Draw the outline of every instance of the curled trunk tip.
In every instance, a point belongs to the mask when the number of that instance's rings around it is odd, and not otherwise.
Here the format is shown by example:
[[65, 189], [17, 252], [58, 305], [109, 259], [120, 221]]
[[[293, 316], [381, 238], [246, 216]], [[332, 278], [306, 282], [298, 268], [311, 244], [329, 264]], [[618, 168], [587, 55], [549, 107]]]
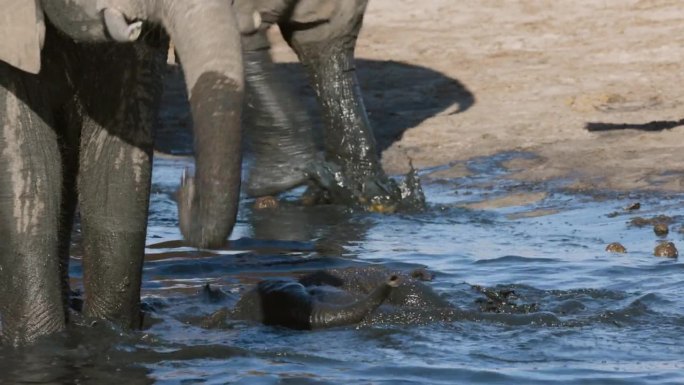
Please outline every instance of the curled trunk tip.
[[314, 302], [309, 320], [312, 329], [349, 325], [360, 322], [382, 304], [389, 296], [393, 288], [397, 287], [400, 283], [400, 278], [396, 275], [391, 275], [388, 280], [382, 282], [369, 294], [365, 297], [348, 305], [333, 305], [324, 303]]

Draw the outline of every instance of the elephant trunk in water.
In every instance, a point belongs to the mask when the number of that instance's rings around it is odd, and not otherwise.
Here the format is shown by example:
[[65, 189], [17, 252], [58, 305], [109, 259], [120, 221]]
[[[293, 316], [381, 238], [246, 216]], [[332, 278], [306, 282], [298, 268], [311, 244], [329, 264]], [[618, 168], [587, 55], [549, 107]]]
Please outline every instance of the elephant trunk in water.
[[162, 1], [161, 20], [174, 42], [184, 69], [193, 118], [195, 141], [196, 174], [194, 178], [184, 178], [179, 194], [179, 211], [181, 231], [187, 240], [197, 247], [216, 247], [222, 245], [234, 226], [237, 212], [241, 165], [241, 130], [240, 122], [244, 84], [239, 35], [232, 11], [224, 0]]
[[264, 324], [285, 326], [295, 329], [301, 329], [306, 330], [348, 325], [360, 322], [365, 317], [382, 304], [394, 288], [398, 286], [399, 280], [397, 276], [391, 276], [387, 281], [383, 282], [364, 298], [349, 304], [341, 305], [321, 302], [311, 295], [302, 284], [294, 281], [273, 280], [260, 282], [257, 289], [260, 305], [261, 320]]
[[309, 318], [312, 329], [339, 326], [353, 324], [359, 322], [384, 302], [390, 294], [393, 288], [397, 287], [399, 282], [397, 276], [392, 276], [389, 280], [381, 284], [364, 298], [354, 303], [345, 306], [322, 303], [314, 303], [311, 314]]
[[230, 2], [223, 0], [96, 0], [44, 0], [42, 6], [49, 18], [58, 28], [78, 41], [134, 41], [140, 34], [141, 23], [128, 21], [145, 20], [162, 24], [173, 40], [183, 66], [190, 102], [195, 134], [195, 151], [196, 169], [194, 178], [184, 176], [178, 198], [181, 233], [196, 247], [215, 247], [221, 245], [230, 233], [235, 223], [240, 185], [241, 141], [240, 121], [244, 88], [244, 78], [238, 27]]

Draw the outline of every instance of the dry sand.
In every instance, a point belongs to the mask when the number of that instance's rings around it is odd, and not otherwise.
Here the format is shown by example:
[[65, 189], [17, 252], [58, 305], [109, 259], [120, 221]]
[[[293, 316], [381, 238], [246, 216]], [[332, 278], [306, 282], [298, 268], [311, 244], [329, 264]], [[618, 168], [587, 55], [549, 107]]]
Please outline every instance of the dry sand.
[[[443, 165], [432, 177], [457, 177], [472, 171], [466, 167], [466, 160], [514, 150], [537, 154], [530, 159], [517, 159], [508, 163], [513, 177], [535, 182], [561, 178], [574, 188], [643, 189], [682, 191], [684, 164], [684, 107], [684, 9], [680, 0], [590, 0], [570, 1], [530, 0], [371, 0], [357, 47], [358, 69], [367, 105], [382, 151], [383, 166], [390, 173], [406, 172], [408, 156], [420, 170]], [[274, 38], [274, 58], [283, 63], [295, 61], [295, 57], [282, 40]], [[588, 132], [589, 123], [631, 124], [637, 128]]]

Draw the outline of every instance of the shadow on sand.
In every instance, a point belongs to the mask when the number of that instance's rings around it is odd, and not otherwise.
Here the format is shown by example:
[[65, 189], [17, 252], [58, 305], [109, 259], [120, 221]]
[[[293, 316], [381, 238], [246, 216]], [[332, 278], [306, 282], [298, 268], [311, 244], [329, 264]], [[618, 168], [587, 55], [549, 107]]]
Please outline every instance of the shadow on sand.
[[[441, 114], [455, 114], [469, 109], [475, 102], [475, 97], [462, 83], [443, 74], [428, 68], [392, 61], [378, 61], [361, 59], [357, 61], [358, 75], [370, 121], [375, 133], [379, 152], [383, 151], [400, 138], [407, 129], [414, 127], [429, 118]], [[170, 67], [165, 86], [159, 122], [157, 129], [156, 149], [161, 152], [179, 155], [189, 155], [192, 149], [191, 121], [181, 72], [178, 68]], [[322, 124], [318, 105], [313, 91], [309, 85], [302, 67], [299, 63], [279, 63], [276, 70], [290, 80], [294, 96], [300, 98], [309, 112], [314, 129], [320, 133]]]

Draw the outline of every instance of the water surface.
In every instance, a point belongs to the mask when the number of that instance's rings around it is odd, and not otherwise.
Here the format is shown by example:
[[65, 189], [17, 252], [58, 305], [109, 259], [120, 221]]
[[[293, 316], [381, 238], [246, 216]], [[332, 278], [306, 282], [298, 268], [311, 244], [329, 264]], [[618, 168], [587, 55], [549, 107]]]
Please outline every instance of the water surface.
[[[561, 182], [538, 185], [509, 180], [499, 166], [500, 156], [470, 161], [471, 176], [455, 180], [430, 180], [423, 185], [431, 208], [425, 213], [388, 215], [356, 213], [341, 207], [302, 207], [291, 203], [276, 210], [253, 211], [249, 200], [244, 199], [231, 243], [224, 250], [200, 251], [181, 245], [173, 195], [187, 160], [156, 158], [142, 299], [156, 322], [143, 332], [122, 332], [103, 324], [78, 327], [28, 349], [0, 351], [0, 383], [24, 383], [305, 384], [512, 384], [684, 384], [684, 265], [677, 260], [653, 257], [653, 249], [661, 239], [682, 243], [683, 196], [648, 193], [574, 192], [563, 189]], [[422, 322], [408, 325], [379, 324], [314, 331], [296, 331], [236, 321], [221, 329], [203, 329], [187, 320], [207, 315], [220, 308], [232, 306], [243, 292], [261, 278], [292, 275], [329, 267], [359, 266], [370, 263], [406, 271], [423, 266], [436, 275], [430, 285], [450, 302], [464, 309], [477, 310], [482, 296], [472, 285], [514, 290], [520, 304], [536, 304], [540, 312], [553, 313], [560, 322], [550, 325], [501, 321]], [[639, 227], [629, 224], [633, 217], [649, 218], [664, 213], [672, 218], [668, 237], [658, 238], [650, 226]], [[218, 304], [204, 300], [200, 290], [207, 282], [229, 294]], [[76, 246], [71, 271], [76, 286], [80, 284], [80, 253]], [[609, 242], [621, 242], [629, 252], [611, 255], [603, 250]], [[641, 209], [630, 211], [624, 208], [637, 201]]]

